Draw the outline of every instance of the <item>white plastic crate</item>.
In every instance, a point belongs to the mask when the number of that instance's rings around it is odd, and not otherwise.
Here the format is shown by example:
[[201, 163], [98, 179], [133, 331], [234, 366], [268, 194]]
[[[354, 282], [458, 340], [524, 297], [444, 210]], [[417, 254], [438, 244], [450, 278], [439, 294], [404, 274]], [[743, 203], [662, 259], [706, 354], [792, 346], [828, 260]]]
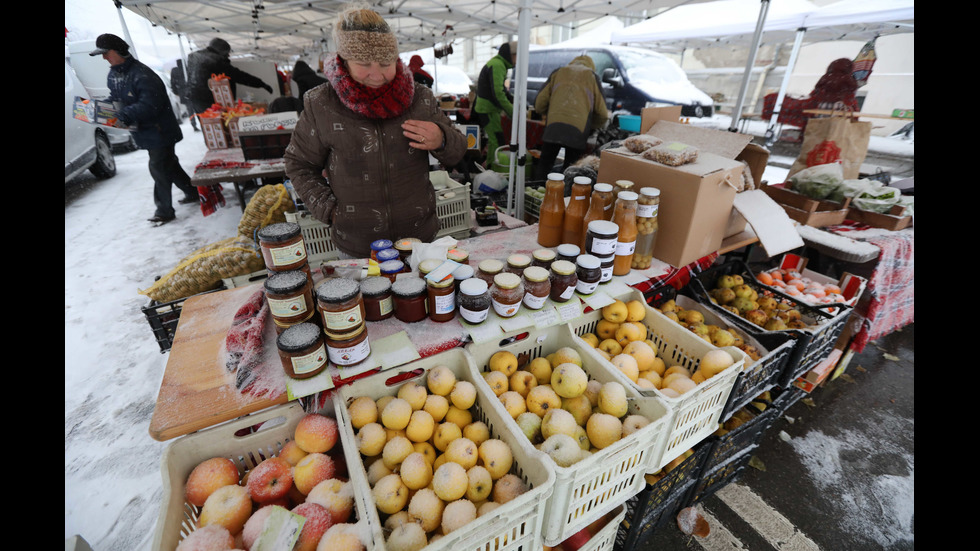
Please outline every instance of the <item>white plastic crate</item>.
[[440, 224], [440, 228], [436, 237], [451, 236], [457, 239], [464, 239], [470, 236], [471, 215], [470, 192], [470, 184], [457, 182], [451, 179], [446, 171], [431, 171], [430, 180], [434, 188], [436, 196], [436, 209]]
[[[650, 424], [613, 444], [592, 454], [569, 467], [560, 467], [522, 435], [519, 440], [526, 453], [542, 456], [556, 474], [555, 486], [547, 505], [547, 513], [543, 529], [544, 545], [556, 545], [611, 511], [642, 490], [646, 484], [644, 475], [656, 469], [669, 430], [671, 412], [662, 400], [656, 396], [645, 397], [625, 385], [629, 399], [629, 414], [641, 414], [650, 420]], [[618, 381], [610, 365], [601, 365], [594, 354], [587, 352], [588, 344], [575, 336], [566, 324], [533, 331], [517, 331], [505, 334], [500, 342], [494, 341], [466, 345], [473, 358], [477, 386], [483, 392], [493, 395], [481, 373], [489, 370], [489, 358], [499, 350], [508, 350], [518, 357], [522, 364], [567, 346], [578, 350], [583, 361], [583, 368], [590, 377], [603, 383]], [[520, 434], [518, 424], [506, 411], [499, 399], [494, 399], [493, 404], [512, 430]]]
[[[271, 408], [207, 429], [181, 437], [169, 445], [165, 451], [161, 462], [163, 494], [152, 547], [153, 551], [171, 551], [196, 528], [201, 509], [187, 502], [184, 497], [186, 481], [191, 472], [200, 462], [213, 457], [228, 457], [234, 461], [243, 476], [264, 459], [278, 454], [286, 443], [293, 438], [296, 426], [306, 413], [298, 402], [293, 402]], [[362, 542], [369, 543], [368, 528], [364, 521], [364, 516], [359, 504], [355, 502], [355, 516], [347, 522], [358, 523]], [[319, 413], [334, 418], [335, 412], [331, 401]], [[253, 432], [243, 431], [258, 426]], [[239, 432], [248, 432], [240, 437]]]
[[[554, 488], [555, 473], [540, 455], [530, 453], [519, 444], [523, 434], [516, 434], [493, 405], [497, 400], [494, 395], [477, 387], [477, 400], [472, 409], [474, 420], [481, 420], [488, 426], [491, 436], [507, 443], [513, 452], [514, 462], [511, 472], [517, 475], [530, 486], [530, 490], [459, 529], [426, 546], [426, 551], [462, 551], [495, 550], [500, 551], [533, 550], [542, 549], [542, 526], [546, 514], [545, 505]], [[366, 512], [364, 518], [370, 533], [369, 549], [382, 550], [386, 548], [383, 522], [372, 497], [364, 465], [355, 443], [355, 435], [346, 406], [357, 396], [369, 396], [376, 400], [382, 396], [395, 395], [401, 385], [411, 381], [424, 385], [428, 370], [440, 365], [448, 367], [458, 379], [474, 382], [475, 370], [471, 356], [463, 348], [455, 348], [339, 387], [335, 407], [348, 470], [359, 508]]]
[[[672, 412], [672, 423], [659, 462], [651, 471], [657, 470], [713, 433], [717, 427], [737, 378], [744, 366], [745, 354], [736, 347], [723, 347], [735, 360], [730, 367], [700, 384], [694, 389], [676, 398], [667, 396], [657, 389], [642, 389], [587, 344], [581, 341], [590, 356], [607, 367], [616, 379], [640, 395], [660, 397]], [[646, 312], [643, 322], [648, 331], [647, 338], [656, 345], [657, 356], [663, 359], [667, 366], [680, 365], [694, 371], [703, 355], [716, 347], [668, 318], [647, 304], [639, 291], [634, 291], [621, 299], [625, 302], [636, 299], [644, 303]], [[577, 338], [586, 333], [594, 333], [598, 322], [602, 318], [601, 311], [595, 310], [568, 324]]]
[[592, 536], [578, 551], [612, 551], [615, 547], [617, 533], [626, 515], [626, 509], [625, 505], [620, 505], [619, 508], [614, 510], [610, 515], [605, 525]]

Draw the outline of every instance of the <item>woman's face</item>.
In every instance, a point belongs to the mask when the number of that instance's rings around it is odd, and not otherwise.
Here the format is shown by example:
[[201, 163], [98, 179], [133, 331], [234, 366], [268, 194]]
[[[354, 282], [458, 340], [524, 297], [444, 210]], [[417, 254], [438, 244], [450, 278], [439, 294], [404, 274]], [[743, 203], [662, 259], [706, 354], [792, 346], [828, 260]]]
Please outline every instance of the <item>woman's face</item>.
[[377, 62], [365, 63], [367, 62], [348, 61], [348, 69], [352, 78], [357, 82], [363, 85], [374, 88], [381, 87], [394, 79], [396, 71], [396, 63], [394, 62], [383, 64]]

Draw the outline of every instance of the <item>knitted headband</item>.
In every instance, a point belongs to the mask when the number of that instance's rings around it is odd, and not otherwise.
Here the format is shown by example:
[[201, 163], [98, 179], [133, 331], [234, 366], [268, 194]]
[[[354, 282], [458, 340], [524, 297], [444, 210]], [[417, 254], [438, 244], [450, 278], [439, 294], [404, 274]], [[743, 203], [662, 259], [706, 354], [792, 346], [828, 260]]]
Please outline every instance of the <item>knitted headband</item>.
[[334, 36], [337, 43], [337, 52], [344, 60], [362, 62], [376, 62], [384, 64], [395, 62], [398, 58], [398, 46], [397, 39], [392, 32], [357, 30], [344, 30], [339, 28], [334, 31]]

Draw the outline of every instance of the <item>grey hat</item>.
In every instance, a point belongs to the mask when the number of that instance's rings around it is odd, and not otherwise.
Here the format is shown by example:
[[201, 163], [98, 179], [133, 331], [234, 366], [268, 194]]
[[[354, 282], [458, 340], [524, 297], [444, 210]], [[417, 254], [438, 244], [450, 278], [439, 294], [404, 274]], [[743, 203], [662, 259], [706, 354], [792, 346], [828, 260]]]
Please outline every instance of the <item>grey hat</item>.
[[96, 40], [96, 49], [89, 53], [90, 56], [102, 55], [110, 50], [114, 50], [124, 57], [129, 55], [129, 45], [121, 38], [112, 34], [107, 33], [99, 36]]
[[231, 52], [231, 47], [229, 43], [225, 40], [220, 38], [213, 38], [209, 43], [208, 47], [214, 50], [223, 55], [227, 55]]

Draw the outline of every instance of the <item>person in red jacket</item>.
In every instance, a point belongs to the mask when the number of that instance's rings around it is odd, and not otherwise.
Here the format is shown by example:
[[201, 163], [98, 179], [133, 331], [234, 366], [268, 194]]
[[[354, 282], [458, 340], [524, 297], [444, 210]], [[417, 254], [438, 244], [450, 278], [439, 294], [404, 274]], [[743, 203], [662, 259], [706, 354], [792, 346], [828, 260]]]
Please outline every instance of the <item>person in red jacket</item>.
[[422, 84], [432, 89], [434, 83], [434, 79], [428, 72], [423, 69], [424, 63], [420, 55], [413, 55], [410, 60], [409, 67], [413, 75], [414, 81]]

